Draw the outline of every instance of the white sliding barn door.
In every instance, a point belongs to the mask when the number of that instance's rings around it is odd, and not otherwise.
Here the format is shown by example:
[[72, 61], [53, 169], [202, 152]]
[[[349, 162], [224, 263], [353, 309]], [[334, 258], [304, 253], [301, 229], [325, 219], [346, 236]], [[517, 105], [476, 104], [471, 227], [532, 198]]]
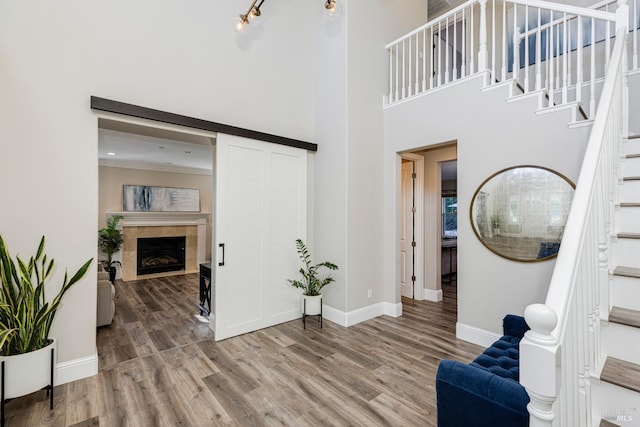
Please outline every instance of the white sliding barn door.
[[307, 215], [307, 154], [305, 150], [228, 135], [219, 134], [216, 143], [215, 237], [213, 263], [215, 270], [214, 307], [215, 339], [220, 340], [295, 319], [301, 317], [299, 290], [290, 286], [286, 279], [295, 278], [300, 267], [296, 252], [295, 239], [306, 239]]

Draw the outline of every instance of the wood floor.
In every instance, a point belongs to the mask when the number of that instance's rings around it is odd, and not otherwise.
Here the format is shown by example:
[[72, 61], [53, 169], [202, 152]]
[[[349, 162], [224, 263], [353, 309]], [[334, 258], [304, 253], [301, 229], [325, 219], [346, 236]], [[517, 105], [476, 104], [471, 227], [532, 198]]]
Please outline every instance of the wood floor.
[[444, 301], [440, 303], [403, 301], [403, 316], [396, 319], [384, 316], [345, 328], [325, 320], [323, 330], [312, 320], [305, 331], [298, 320], [216, 343], [207, 326], [195, 318], [199, 277], [191, 275], [117, 283], [116, 315], [113, 325], [98, 329], [97, 338], [100, 368], [97, 376], [56, 387], [54, 411], [49, 411], [44, 390], [7, 403], [7, 426], [227, 426], [281, 425], [290, 426], [347, 425], [436, 426], [434, 382], [437, 365], [443, 357], [469, 362], [483, 349], [455, 339], [456, 301], [455, 286], [444, 285]]

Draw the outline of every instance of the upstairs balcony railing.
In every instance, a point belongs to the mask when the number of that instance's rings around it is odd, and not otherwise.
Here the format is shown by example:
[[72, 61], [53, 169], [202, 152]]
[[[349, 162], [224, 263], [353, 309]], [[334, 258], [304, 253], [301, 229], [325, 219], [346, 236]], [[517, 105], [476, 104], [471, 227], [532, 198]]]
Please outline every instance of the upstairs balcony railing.
[[[386, 46], [389, 56], [389, 87], [385, 99], [385, 104], [390, 105], [455, 82], [478, 73], [486, 73], [485, 87], [509, 81], [515, 82], [514, 95], [544, 91], [544, 103], [540, 108], [579, 102], [585, 118], [593, 118], [611, 56], [616, 24], [615, 4], [608, 0], [589, 9], [537, 0], [471, 0], [420, 27]], [[631, 31], [631, 69], [638, 69], [638, 0], [632, 0], [631, 11], [625, 19]]]

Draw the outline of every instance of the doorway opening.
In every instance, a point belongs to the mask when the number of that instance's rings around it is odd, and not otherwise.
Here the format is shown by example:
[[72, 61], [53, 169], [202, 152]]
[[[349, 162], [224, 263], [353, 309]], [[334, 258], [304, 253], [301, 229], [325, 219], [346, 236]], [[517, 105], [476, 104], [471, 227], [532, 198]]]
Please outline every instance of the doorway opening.
[[404, 301], [410, 300], [439, 302], [443, 300], [443, 284], [448, 291], [456, 290], [449, 288], [457, 284], [457, 147], [455, 143], [449, 143], [430, 148], [399, 154], [401, 171], [400, 175], [399, 220], [399, 231], [398, 240], [399, 256], [398, 273], [400, 293]]

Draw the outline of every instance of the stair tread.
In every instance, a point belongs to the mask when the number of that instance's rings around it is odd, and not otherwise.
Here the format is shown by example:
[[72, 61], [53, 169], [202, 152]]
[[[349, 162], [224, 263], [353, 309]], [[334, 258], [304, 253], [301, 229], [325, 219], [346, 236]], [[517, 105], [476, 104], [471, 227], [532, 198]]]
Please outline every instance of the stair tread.
[[640, 158], [640, 153], [634, 153], [632, 154], [628, 154], [624, 157], [627, 159], [638, 158]]
[[613, 274], [619, 276], [632, 277], [636, 278], [640, 278], [640, 268], [623, 266], [617, 266], [614, 270]]
[[605, 419], [601, 419], [599, 426], [600, 427], [620, 427], [620, 425], [618, 424], [616, 424], [610, 421]]
[[640, 134], [638, 135], [630, 135], [626, 138], [629, 139], [636, 139], [640, 138]]
[[640, 180], [640, 176], [631, 176], [629, 177], [625, 177], [624, 176], [623, 181], [633, 181]]
[[619, 204], [621, 208], [622, 207], [640, 207], [640, 202], [623, 202]]
[[622, 232], [621, 232], [617, 234], [618, 239], [619, 238], [634, 239], [640, 239], [640, 233]]
[[632, 390], [640, 393], [640, 365], [634, 363], [611, 357], [607, 357], [600, 378], [601, 380]]
[[640, 328], [640, 311], [619, 307], [613, 306], [609, 314], [609, 321], [612, 322], [629, 326]]

